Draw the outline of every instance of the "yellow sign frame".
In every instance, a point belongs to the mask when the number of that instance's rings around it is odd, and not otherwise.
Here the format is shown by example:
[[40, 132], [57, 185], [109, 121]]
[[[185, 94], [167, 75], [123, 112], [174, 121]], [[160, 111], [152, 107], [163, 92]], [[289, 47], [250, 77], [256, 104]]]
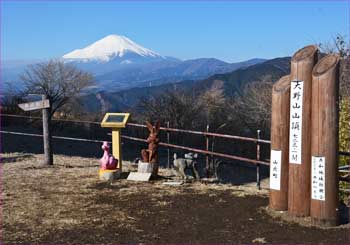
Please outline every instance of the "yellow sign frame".
[[[106, 113], [101, 123], [101, 127], [118, 128], [125, 128], [130, 115], [130, 113]], [[124, 116], [123, 122], [107, 122], [107, 120], [109, 117], [110, 116]]]
[[[112, 128], [112, 155], [118, 160], [118, 164], [117, 168], [121, 171], [122, 171], [122, 160], [121, 133], [121, 129], [126, 127], [126, 125], [130, 115], [130, 113], [106, 113], [101, 123], [101, 127], [106, 128]], [[110, 116], [124, 116], [123, 121], [124, 122], [107, 122], [108, 117]]]

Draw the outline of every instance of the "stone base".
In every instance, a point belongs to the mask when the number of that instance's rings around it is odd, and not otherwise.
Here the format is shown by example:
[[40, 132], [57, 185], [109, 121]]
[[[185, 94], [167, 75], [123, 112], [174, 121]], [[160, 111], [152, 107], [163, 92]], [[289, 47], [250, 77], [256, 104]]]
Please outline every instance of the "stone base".
[[136, 172], [141, 173], [151, 173], [153, 172], [153, 168], [154, 164], [146, 162], [143, 162], [139, 161], [138, 166], [138, 171]]
[[109, 181], [115, 180], [119, 178], [121, 173], [120, 169], [111, 170], [107, 170], [99, 169], [99, 178], [100, 180]]

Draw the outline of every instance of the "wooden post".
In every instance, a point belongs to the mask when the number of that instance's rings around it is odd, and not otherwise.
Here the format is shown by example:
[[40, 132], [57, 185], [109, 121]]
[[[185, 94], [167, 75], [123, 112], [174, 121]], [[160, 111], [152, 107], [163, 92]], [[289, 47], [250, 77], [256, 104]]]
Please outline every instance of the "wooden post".
[[290, 104], [290, 75], [285, 75], [278, 82], [274, 84], [272, 91], [271, 127], [271, 140], [270, 185], [270, 194], [269, 205], [272, 210], [284, 211], [288, 210], [288, 181], [289, 159], [289, 124], [290, 110], [289, 112]]
[[338, 204], [339, 200], [338, 195], [339, 190], [338, 173], [338, 151], [339, 147], [338, 140], [338, 116], [339, 112], [338, 105], [339, 83], [339, 57], [333, 53], [321, 59], [313, 69], [312, 78], [312, 118], [311, 153], [312, 157], [311, 180], [311, 204], [310, 211], [313, 222], [319, 225], [330, 226], [334, 226], [338, 224]]
[[294, 54], [291, 61], [291, 80], [290, 113], [289, 146], [289, 173], [288, 196], [288, 210], [289, 214], [299, 216], [308, 216], [310, 213], [310, 188], [311, 160], [311, 102], [312, 70], [317, 61], [318, 51], [316, 46], [311, 45], [301, 49]]
[[118, 160], [118, 164], [117, 168], [121, 170], [119, 171], [122, 171], [122, 152], [121, 135], [121, 129], [119, 128], [112, 128], [112, 153], [114, 157]]
[[[167, 159], [168, 157], [167, 162], [167, 167], [169, 170], [170, 166], [170, 147], [167, 147]], [[167, 130], [166, 135], [167, 133], [167, 143], [170, 144], [170, 131]], [[170, 128], [170, 123], [168, 120], [167, 124], [167, 128]]]
[[[210, 176], [209, 171], [209, 156], [210, 155], [206, 154], [206, 175], [208, 179], [210, 177], [209, 174]], [[206, 151], [209, 151], [209, 136], [206, 135], [205, 137], [206, 139]], [[206, 130], [206, 132], [209, 132], [209, 125], [207, 125]]]
[[[46, 95], [42, 95], [42, 100], [40, 101], [36, 101], [25, 103], [21, 103], [17, 105], [23, 110], [26, 111], [38, 110], [40, 109], [42, 110], [43, 132], [44, 159], [43, 164], [44, 165], [53, 165], [53, 155], [51, 141], [51, 127], [50, 102]], [[39, 95], [37, 94], [30, 94], [33, 95]]]
[[[257, 140], [258, 140], [256, 144], [256, 160], [260, 160], [260, 141], [259, 143], [260, 137], [260, 132], [262, 131], [258, 130], [257, 131]], [[258, 190], [261, 190], [260, 175], [260, 164], [258, 164], [260, 163], [256, 164], [256, 178], [257, 186]]]
[[[51, 139], [51, 125], [50, 112], [50, 108], [45, 108], [43, 109], [42, 110], [43, 130], [44, 155], [44, 165], [53, 165], [53, 157]], [[46, 95], [42, 95], [42, 101], [46, 100], [47, 98], [47, 96]]]

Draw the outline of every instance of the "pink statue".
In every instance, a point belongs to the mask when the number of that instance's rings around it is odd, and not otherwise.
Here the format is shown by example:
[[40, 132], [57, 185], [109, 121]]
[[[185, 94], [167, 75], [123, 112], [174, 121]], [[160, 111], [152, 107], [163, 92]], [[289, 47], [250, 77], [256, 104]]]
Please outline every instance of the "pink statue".
[[100, 160], [100, 168], [104, 170], [113, 170], [117, 168], [117, 166], [118, 160], [114, 158], [112, 154], [109, 153], [110, 146], [109, 146], [108, 142], [104, 141], [102, 145], [102, 150], [104, 151], [104, 155], [103, 156]]

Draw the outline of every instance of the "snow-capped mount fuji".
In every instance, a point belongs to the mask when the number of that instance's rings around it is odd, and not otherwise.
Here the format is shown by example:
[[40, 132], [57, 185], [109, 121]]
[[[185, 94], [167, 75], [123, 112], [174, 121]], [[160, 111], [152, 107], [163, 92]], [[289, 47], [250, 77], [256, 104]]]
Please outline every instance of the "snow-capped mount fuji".
[[124, 36], [112, 34], [105, 37], [91, 44], [84, 48], [74, 50], [62, 56], [63, 60], [72, 64], [83, 70], [90, 72], [95, 76], [98, 83], [97, 87], [101, 90], [121, 90], [141, 86], [147, 86], [150, 84], [160, 84], [185, 80], [201, 79], [217, 73], [223, 73], [235, 70], [241, 67], [246, 67], [252, 64], [258, 63], [260, 61], [249, 61], [229, 64], [223, 61], [212, 58], [204, 58], [182, 61], [173, 57], [163, 56], [138, 44]]
[[135, 69], [147, 65], [152, 64], [180, 62], [178, 59], [170, 57], [165, 57], [159, 54], [136, 43], [125, 36], [112, 34], [105, 37], [83, 48], [74, 50], [62, 56], [63, 61], [71, 63], [79, 68], [90, 72], [96, 76], [99, 76], [112, 71], [121, 71], [127, 69]]
[[[172, 83], [184, 80], [192, 80], [203, 79], [214, 74], [230, 72], [240, 68], [247, 67], [264, 61], [260, 59], [256, 59], [235, 63], [229, 63], [213, 58], [201, 58], [183, 61], [176, 58], [161, 55], [136, 43], [125, 36], [117, 35], [109, 35], [83, 48], [76, 49], [62, 56], [61, 59], [65, 62], [70, 63], [80, 69], [89, 72], [95, 76], [96, 80], [96, 90], [111, 91], [118, 91], [136, 87], [140, 87], [153, 86], [168, 83]], [[2, 70], [2, 79], [8, 81], [18, 79], [19, 75], [25, 68], [25, 66], [20, 66], [15, 69], [6, 69]]]
[[143, 47], [124, 36], [112, 34], [105, 37], [82, 49], [77, 49], [62, 56], [63, 59], [67, 61], [82, 62], [86, 63], [91, 62], [106, 63], [112, 61], [117, 61], [116, 63], [122, 64], [143, 63], [146, 61], [157, 61], [162, 60], [166, 58], [155, 52], [149, 49]]

